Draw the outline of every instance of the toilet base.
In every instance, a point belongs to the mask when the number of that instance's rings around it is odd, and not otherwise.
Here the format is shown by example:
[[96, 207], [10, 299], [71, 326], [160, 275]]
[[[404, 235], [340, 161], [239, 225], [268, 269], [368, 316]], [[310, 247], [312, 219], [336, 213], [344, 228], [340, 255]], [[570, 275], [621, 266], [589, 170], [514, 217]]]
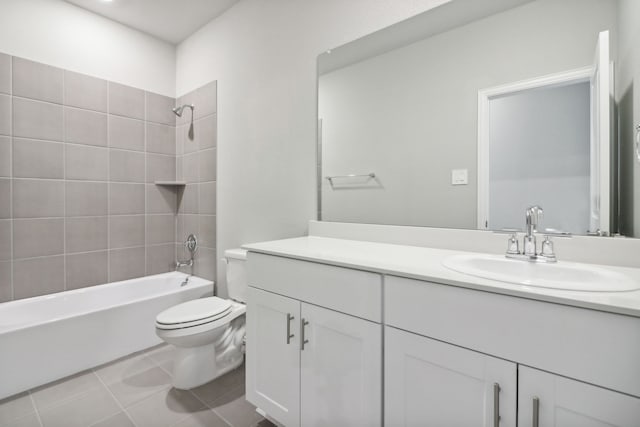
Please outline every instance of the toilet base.
[[244, 360], [244, 348], [243, 344], [244, 330], [244, 318], [234, 319], [224, 333], [216, 342], [194, 347], [176, 347], [172, 376], [172, 384], [174, 388], [185, 390], [191, 389], [207, 383], [224, 374], [240, 366]]

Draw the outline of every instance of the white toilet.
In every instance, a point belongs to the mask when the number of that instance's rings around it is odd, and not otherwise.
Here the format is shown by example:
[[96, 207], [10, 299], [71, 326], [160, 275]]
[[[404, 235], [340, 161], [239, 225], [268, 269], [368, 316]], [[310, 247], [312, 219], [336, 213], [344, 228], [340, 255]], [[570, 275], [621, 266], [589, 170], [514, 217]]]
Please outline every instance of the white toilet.
[[225, 250], [227, 266], [226, 272], [229, 300], [216, 297], [208, 297], [190, 301], [172, 307], [160, 313], [156, 318], [156, 333], [164, 341], [175, 346], [177, 350], [173, 366], [173, 387], [180, 389], [190, 389], [206, 383], [236, 368], [243, 363], [245, 327], [245, 296], [247, 288], [245, 267], [246, 251], [241, 249]]

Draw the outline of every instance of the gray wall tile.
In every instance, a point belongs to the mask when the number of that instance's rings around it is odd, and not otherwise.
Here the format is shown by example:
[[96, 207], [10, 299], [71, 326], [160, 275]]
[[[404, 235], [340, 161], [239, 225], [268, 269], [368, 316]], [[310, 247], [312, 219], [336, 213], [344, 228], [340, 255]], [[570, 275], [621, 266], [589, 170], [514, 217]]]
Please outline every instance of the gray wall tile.
[[65, 202], [67, 216], [96, 216], [107, 215], [108, 187], [108, 183], [100, 183], [76, 181], [65, 182], [66, 187]]
[[63, 141], [63, 107], [59, 105], [13, 97], [13, 135], [19, 137], [59, 141]]
[[64, 213], [64, 181], [48, 180], [13, 179], [13, 214], [14, 218], [63, 217]]
[[186, 240], [189, 234], [194, 234], [198, 236], [198, 239], [200, 239], [199, 224], [199, 216], [196, 214], [178, 214], [176, 242], [179, 244], [183, 244]]
[[19, 299], [58, 292], [64, 290], [64, 255], [57, 255], [59, 256], [45, 257], [14, 261], [13, 266], [13, 278], [14, 298]]
[[144, 246], [145, 242], [145, 215], [135, 215], [131, 216], [123, 215], [109, 217], [109, 245], [110, 249], [114, 249], [140, 246]]
[[107, 115], [105, 114], [81, 109], [64, 107], [64, 114], [65, 138], [66, 142], [85, 144], [99, 146], [107, 146]]
[[215, 248], [216, 246], [216, 216], [212, 215], [198, 215], [199, 227], [199, 243], [202, 247]]
[[157, 186], [153, 184], [146, 184], [147, 198], [147, 214], [171, 214], [176, 212], [176, 191], [172, 189], [161, 186]]
[[171, 214], [166, 215], [148, 215], [146, 223], [146, 242], [148, 245], [168, 243], [174, 243], [175, 239], [175, 234], [176, 216]]
[[176, 137], [177, 143], [177, 147], [181, 147], [184, 154], [195, 152], [199, 149], [198, 145], [199, 141], [199, 134], [197, 122], [194, 125], [194, 130], [193, 139], [189, 139], [189, 133], [190, 125], [183, 125], [177, 127]]
[[107, 216], [101, 217], [82, 217], [66, 218], [65, 231], [66, 238], [65, 243], [65, 249], [66, 253], [72, 253], [94, 251], [106, 249], [108, 241], [107, 236], [108, 225]]
[[215, 147], [217, 146], [217, 115], [212, 115], [195, 121], [194, 136], [199, 149], [203, 149]]
[[145, 154], [140, 152], [109, 149], [109, 177], [110, 181], [125, 182], [136, 182], [141, 183], [145, 181]]
[[64, 71], [65, 85], [64, 93], [65, 97], [64, 101], [66, 105], [103, 112], [107, 112], [107, 81], [97, 78], [69, 71]]
[[161, 95], [148, 92], [146, 92], [146, 120], [167, 125], [175, 126], [177, 116], [171, 111], [175, 106], [175, 99]]
[[217, 112], [217, 82], [214, 81], [201, 87], [196, 90], [196, 108], [194, 112], [196, 118], [204, 117]]
[[176, 154], [176, 128], [172, 126], [166, 126], [161, 124], [147, 123], [146, 133], [147, 143], [147, 152], [151, 152], [163, 154], [174, 155]]
[[11, 151], [11, 141], [10, 137], [6, 136], [0, 136], [0, 177], [11, 177], [11, 158], [12, 160]]
[[0, 219], [6, 219], [11, 218], [12, 214], [11, 207], [11, 180], [7, 178], [0, 178]]
[[184, 188], [178, 195], [178, 199], [179, 213], [188, 214], [199, 214], [199, 205], [198, 184], [187, 184]]
[[216, 182], [210, 182], [208, 183], [203, 183], [199, 185], [199, 204], [200, 202], [199, 210], [199, 214], [216, 214]]
[[116, 249], [108, 251], [110, 255], [109, 276], [111, 282], [130, 279], [133, 278], [145, 276], [145, 247], [140, 247], [138, 248]]
[[11, 218], [11, 180], [7, 178], [0, 178], [0, 219], [4, 219]]
[[13, 72], [12, 76], [13, 86], [13, 95], [28, 98], [51, 102], [61, 104], [63, 100], [63, 70], [44, 64], [16, 57], [13, 57]]
[[12, 262], [0, 262], [0, 302], [8, 301], [12, 299], [12, 291], [11, 276]]
[[176, 159], [176, 180], [181, 181], [185, 180], [184, 179], [184, 172], [183, 174], [184, 169], [183, 160], [183, 156], [177, 156]]
[[121, 148], [131, 150], [144, 151], [145, 145], [145, 135], [144, 122], [127, 118], [109, 115], [109, 146], [113, 148]]
[[12, 240], [11, 236], [12, 230], [12, 221], [7, 219], [3, 220], [0, 220], [0, 261], [7, 261], [11, 260], [11, 248]]
[[200, 165], [199, 156], [198, 152], [188, 154], [184, 155], [182, 159], [183, 169], [183, 178], [186, 182], [191, 183], [195, 183], [199, 182], [199, 178], [200, 174], [199, 171]]
[[144, 120], [145, 116], [145, 94], [142, 90], [120, 84], [109, 82], [109, 112], [117, 115]]
[[104, 181], [108, 180], [108, 149], [100, 147], [94, 147], [79, 145], [67, 144], [65, 152], [65, 160], [66, 178], [73, 180], [81, 180]]
[[199, 181], [202, 182], [215, 181], [217, 174], [217, 151], [214, 147], [213, 149], [202, 150], [197, 153], [197, 155], [199, 162]]
[[109, 186], [109, 215], [119, 214], [128, 215], [145, 213], [145, 184], [115, 183], [111, 183]]
[[41, 178], [60, 179], [64, 178], [64, 161], [63, 157], [64, 147], [63, 143], [15, 138], [13, 140], [13, 176], [21, 178]]
[[11, 135], [11, 97], [7, 95], [0, 94], [0, 135]]
[[201, 247], [196, 254], [196, 258], [194, 266], [194, 271], [197, 276], [207, 279], [211, 280], [215, 280], [216, 276], [216, 251], [213, 249]]
[[171, 181], [176, 179], [176, 161], [174, 156], [169, 156], [157, 154], [147, 154], [147, 174], [146, 178], [147, 182], [151, 183], [155, 181]]
[[172, 242], [171, 244], [151, 246], [146, 247], [147, 258], [146, 263], [146, 274], [148, 275], [164, 273], [174, 270], [175, 256], [175, 246]]
[[14, 232], [13, 247], [14, 259], [64, 254], [64, 218], [56, 218], [54, 219], [17, 219], [13, 221], [13, 226]]
[[96, 285], [108, 283], [108, 251], [101, 251], [99, 252], [94, 252], [66, 255], [66, 289], [76, 289]]
[[0, 93], [11, 94], [11, 57], [8, 55], [0, 53]]

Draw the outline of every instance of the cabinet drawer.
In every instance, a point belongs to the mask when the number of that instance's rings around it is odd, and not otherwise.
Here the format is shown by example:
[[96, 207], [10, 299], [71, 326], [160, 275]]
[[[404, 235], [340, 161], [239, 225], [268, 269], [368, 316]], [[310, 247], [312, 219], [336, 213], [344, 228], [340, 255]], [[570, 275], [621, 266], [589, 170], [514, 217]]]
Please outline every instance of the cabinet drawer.
[[282, 257], [249, 252], [247, 261], [248, 279], [249, 286], [265, 290], [376, 322], [381, 322], [382, 292], [382, 278], [379, 274], [303, 261]]
[[467, 289], [396, 277], [387, 276], [385, 280], [385, 318], [388, 325], [551, 372], [634, 395], [640, 395], [640, 319], [632, 317]]

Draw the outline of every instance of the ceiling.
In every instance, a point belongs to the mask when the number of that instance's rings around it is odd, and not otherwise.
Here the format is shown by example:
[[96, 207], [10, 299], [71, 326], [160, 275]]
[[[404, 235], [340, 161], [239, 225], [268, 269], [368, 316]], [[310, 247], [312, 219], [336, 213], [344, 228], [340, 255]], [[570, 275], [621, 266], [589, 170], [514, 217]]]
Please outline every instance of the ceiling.
[[218, 16], [235, 4], [238, 0], [113, 0], [109, 1], [103, 0], [63, 0], [65, 1], [153, 36], [173, 44], [179, 43], [211, 20]]

